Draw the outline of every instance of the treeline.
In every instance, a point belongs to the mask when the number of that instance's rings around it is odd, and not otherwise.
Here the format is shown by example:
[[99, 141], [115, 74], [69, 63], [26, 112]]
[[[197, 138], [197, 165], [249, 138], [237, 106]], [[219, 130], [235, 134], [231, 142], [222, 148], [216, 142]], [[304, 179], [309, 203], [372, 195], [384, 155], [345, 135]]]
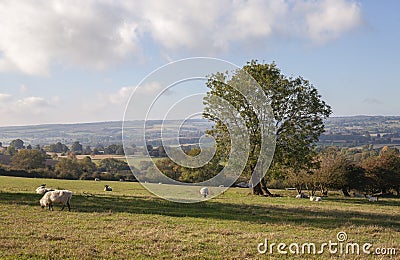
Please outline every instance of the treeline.
[[295, 187], [300, 194], [304, 190], [309, 190], [312, 195], [318, 190], [323, 195], [328, 195], [328, 190], [341, 190], [345, 196], [350, 196], [351, 192], [367, 194], [393, 194], [400, 195], [400, 154], [398, 149], [394, 148], [390, 148], [386, 146], [382, 148], [379, 152], [371, 149], [358, 152], [354, 149], [330, 147], [319, 152], [315, 160], [317, 166], [314, 169], [284, 170], [280, 172], [275, 169], [275, 173], [270, 180], [272, 186], [282, 186], [280, 185]]
[[[293, 168], [286, 168], [277, 166], [270, 168], [267, 174], [267, 180], [270, 187], [280, 189], [290, 187], [296, 188], [299, 193], [303, 192], [307, 190], [313, 195], [318, 192], [327, 197], [329, 191], [336, 190], [342, 191], [345, 196], [351, 196], [352, 193], [373, 194], [393, 194], [400, 195], [400, 154], [398, 149], [386, 147], [379, 151], [371, 149], [370, 145], [361, 150], [357, 149], [345, 148], [331, 147], [320, 150], [314, 160], [313, 169], [304, 169], [293, 170]], [[183, 182], [194, 183], [205, 181], [213, 177], [219, 173], [224, 165], [214, 157], [208, 164], [200, 168], [189, 168], [181, 166], [177, 164], [169, 158], [160, 159], [155, 162], [156, 167], [167, 176], [172, 179]], [[148, 181], [151, 181], [153, 169], [152, 163], [148, 162], [142, 162], [139, 166], [139, 170], [142, 170]], [[195, 156], [200, 153], [200, 149], [195, 148], [185, 152], [191, 156]], [[246, 179], [240, 178], [240, 182]]]
[[0, 164], [0, 174], [3, 175], [23, 177], [48, 178], [73, 179], [89, 180], [91, 179], [118, 180], [135, 181], [135, 179], [128, 164], [124, 161], [113, 158], [108, 158], [100, 160], [97, 164], [93, 162], [91, 158], [87, 156], [82, 159], [78, 160], [74, 153], [70, 153], [67, 157], [59, 158], [56, 160], [49, 159], [47, 155], [42, 150], [34, 149], [20, 149], [9, 159], [9, 163], [5, 165]]
[[[105, 147], [99, 143], [96, 147], [87, 146], [83, 147], [83, 145], [78, 141], [73, 142], [72, 146], [68, 146], [60, 142], [44, 146], [37, 145], [33, 146], [29, 144], [25, 146], [24, 141], [20, 139], [16, 139], [10, 142], [9, 146], [3, 148], [4, 151], [2, 153], [9, 155], [14, 155], [18, 150], [22, 149], [26, 149], [30, 150], [33, 149], [40, 150], [44, 152], [56, 153], [60, 153], [62, 155], [66, 155], [72, 152], [78, 155], [97, 155], [101, 154], [110, 155], [125, 155], [125, 151], [132, 156], [136, 151], [136, 146], [133, 144], [129, 147], [124, 148], [122, 144], [111, 144]], [[2, 148], [2, 144], [0, 141], [0, 148]]]

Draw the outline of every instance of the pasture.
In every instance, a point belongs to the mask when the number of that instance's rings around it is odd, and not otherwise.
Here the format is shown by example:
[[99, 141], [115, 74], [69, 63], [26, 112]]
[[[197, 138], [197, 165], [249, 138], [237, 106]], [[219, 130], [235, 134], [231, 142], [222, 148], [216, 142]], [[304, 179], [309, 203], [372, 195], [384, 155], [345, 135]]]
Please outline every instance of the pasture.
[[[295, 191], [273, 191], [283, 196], [271, 198], [250, 196], [248, 189], [232, 188], [223, 194], [209, 201], [193, 204], [179, 204], [163, 200], [151, 194], [138, 183], [79, 181], [44, 179], [34, 179], [0, 176], [0, 259], [173, 259], [249, 259], [288, 258], [276, 252], [272, 254], [260, 254], [256, 247], [267, 238], [270, 243], [314, 243], [318, 245], [331, 240], [337, 242], [336, 235], [340, 230], [347, 233], [348, 241], [373, 244], [373, 248], [395, 248], [398, 258], [400, 254], [400, 198], [383, 198], [375, 203], [370, 203], [364, 198], [343, 198], [339, 193], [333, 193], [321, 202], [312, 202], [307, 199], [294, 199]], [[40, 195], [35, 194], [35, 188], [44, 182], [49, 187], [71, 190], [74, 194], [71, 201], [72, 212], [60, 211], [61, 206], [55, 205], [53, 212], [41, 209], [39, 205]], [[289, 254], [290, 258], [299, 258], [334, 259], [340, 256], [326, 251], [323, 255], [299, 255]], [[341, 255], [344, 259], [375, 259], [376, 255]], [[113, 192], [104, 192], [103, 187], [107, 184], [113, 188]], [[384, 259], [397, 258], [393, 255]]]

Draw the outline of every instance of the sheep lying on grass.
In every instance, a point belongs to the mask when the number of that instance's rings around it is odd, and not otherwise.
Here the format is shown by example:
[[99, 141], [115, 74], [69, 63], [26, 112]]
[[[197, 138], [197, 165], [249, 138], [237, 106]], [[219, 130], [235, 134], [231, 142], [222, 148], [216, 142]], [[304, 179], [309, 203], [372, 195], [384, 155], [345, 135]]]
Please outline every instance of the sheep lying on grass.
[[376, 197], [368, 195], [367, 195], [364, 196], [371, 202], [375, 202], [378, 201], [378, 197], [374, 196]]
[[105, 186], [104, 191], [112, 191], [112, 188], [110, 186], [106, 185]]
[[301, 193], [297, 195], [296, 196], [297, 199], [304, 198], [309, 198], [309, 196], [303, 193]]
[[63, 210], [66, 204], [70, 212], [70, 200], [72, 196], [72, 192], [68, 190], [53, 190], [55, 191], [50, 191], [46, 192], [40, 200], [40, 204], [42, 208], [43, 210], [43, 208], [48, 206], [50, 211], [51, 210], [55, 210], [53, 208], [53, 204], [61, 204], [63, 205], [61, 210]]
[[321, 202], [322, 200], [322, 198], [320, 197], [310, 196], [310, 201], [314, 201]]
[[204, 187], [200, 189], [200, 194], [204, 197], [202, 198], [206, 198], [209, 194], [209, 191], [207, 187]]

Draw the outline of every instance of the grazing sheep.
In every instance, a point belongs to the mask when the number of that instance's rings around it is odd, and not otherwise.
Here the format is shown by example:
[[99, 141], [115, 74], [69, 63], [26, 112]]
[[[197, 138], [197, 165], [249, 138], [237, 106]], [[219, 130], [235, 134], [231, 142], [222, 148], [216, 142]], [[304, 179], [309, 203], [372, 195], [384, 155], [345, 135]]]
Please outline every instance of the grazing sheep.
[[310, 196], [310, 201], [314, 201], [321, 202], [322, 200], [322, 198], [320, 197]]
[[50, 191], [46, 192], [40, 200], [40, 204], [42, 208], [43, 210], [43, 208], [48, 206], [50, 210], [54, 211], [53, 206], [54, 203], [63, 205], [61, 210], [63, 210], [66, 204], [70, 212], [70, 200], [72, 196], [72, 192], [68, 190], [53, 190], [55, 191]]
[[99, 178], [95, 178], [94, 181], [100, 181], [100, 179]]
[[105, 186], [104, 191], [112, 191], [112, 188], [110, 186], [106, 185]]
[[202, 198], [206, 198], [209, 194], [209, 191], [207, 187], [204, 187], [200, 189], [200, 194], [204, 197]]

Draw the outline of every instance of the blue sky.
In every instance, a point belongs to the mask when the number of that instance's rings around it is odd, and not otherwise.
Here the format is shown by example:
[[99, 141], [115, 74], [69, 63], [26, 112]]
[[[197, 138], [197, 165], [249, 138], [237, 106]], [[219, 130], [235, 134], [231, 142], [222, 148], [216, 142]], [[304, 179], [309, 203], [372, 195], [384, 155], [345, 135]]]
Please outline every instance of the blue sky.
[[[121, 120], [130, 94], [146, 75], [163, 65], [180, 59], [201, 56], [220, 58], [241, 66], [252, 59], [268, 62], [275, 61], [285, 75], [302, 76], [312, 82], [318, 89], [324, 100], [333, 107], [334, 116], [365, 115], [399, 115], [399, 103], [400, 89], [398, 81], [400, 54], [399, 48], [400, 44], [400, 3], [396, 1], [353, 1], [349, 0], [293, 1], [244, 1], [238, 0], [204, 1], [120, 1], [0, 1], [0, 126], [51, 123], [65, 123]], [[166, 98], [160, 100], [159, 107], [169, 106], [172, 99], [179, 100], [182, 96], [205, 91], [203, 86], [190, 87], [183, 85], [170, 92]], [[162, 86], [142, 86], [137, 94], [146, 99], [162, 90]], [[201, 108], [201, 99], [197, 104], [187, 110], [193, 114]], [[160, 119], [165, 116], [160, 111]]]

